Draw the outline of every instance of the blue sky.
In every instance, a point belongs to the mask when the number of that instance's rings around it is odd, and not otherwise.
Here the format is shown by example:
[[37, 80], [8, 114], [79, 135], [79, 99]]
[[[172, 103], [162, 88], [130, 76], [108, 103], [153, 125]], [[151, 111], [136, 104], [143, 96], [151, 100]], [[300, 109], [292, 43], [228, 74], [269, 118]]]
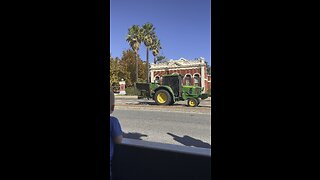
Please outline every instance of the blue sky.
[[[160, 51], [160, 55], [164, 55], [169, 59], [178, 59], [182, 57], [189, 59], [204, 57], [211, 65], [211, 0], [110, 0], [110, 49], [112, 57], [121, 57], [122, 51], [131, 48], [125, 40], [129, 27], [133, 25], [142, 25], [147, 22], [151, 22], [155, 26], [157, 35], [161, 42], [163, 50]], [[143, 44], [139, 51], [140, 56], [144, 61], [146, 58], [146, 50]], [[152, 55], [148, 58], [153, 62], [153, 56]]]

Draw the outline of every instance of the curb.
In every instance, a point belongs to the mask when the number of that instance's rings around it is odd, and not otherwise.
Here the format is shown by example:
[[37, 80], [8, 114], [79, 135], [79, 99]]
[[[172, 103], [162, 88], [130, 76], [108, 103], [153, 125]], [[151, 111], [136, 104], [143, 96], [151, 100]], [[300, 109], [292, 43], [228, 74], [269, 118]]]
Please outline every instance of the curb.
[[115, 95], [115, 98], [120, 99], [138, 99], [138, 96], [133, 96], [119, 95]]

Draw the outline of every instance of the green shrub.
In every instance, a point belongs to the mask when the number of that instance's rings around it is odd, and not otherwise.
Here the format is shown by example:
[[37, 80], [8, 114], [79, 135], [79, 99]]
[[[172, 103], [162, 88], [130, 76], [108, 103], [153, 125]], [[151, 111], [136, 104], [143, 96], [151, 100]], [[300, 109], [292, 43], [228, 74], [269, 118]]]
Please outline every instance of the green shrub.
[[128, 87], [124, 90], [126, 91], [126, 95], [137, 95], [138, 94], [135, 89], [134, 87]]

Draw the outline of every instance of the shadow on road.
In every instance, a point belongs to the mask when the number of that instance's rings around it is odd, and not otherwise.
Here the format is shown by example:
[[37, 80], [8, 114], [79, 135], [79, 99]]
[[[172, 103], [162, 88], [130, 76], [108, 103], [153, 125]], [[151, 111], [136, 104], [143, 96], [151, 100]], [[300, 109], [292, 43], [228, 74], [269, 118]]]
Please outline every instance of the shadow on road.
[[186, 135], [182, 137], [180, 137], [171, 133], [166, 133], [171, 136], [172, 136], [174, 140], [186, 146], [192, 146], [196, 147], [207, 148], [211, 149], [211, 145], [202, 141], [198, 139], [193, 138], [189, 136], [186, 136]]
[[126, 138], [131, 139], [142, 140], [141, 137], [149, 137], [147, 135], [135, 132], [134, 133], [130, 132], [126, 133], [123, 133], [123, 137]]

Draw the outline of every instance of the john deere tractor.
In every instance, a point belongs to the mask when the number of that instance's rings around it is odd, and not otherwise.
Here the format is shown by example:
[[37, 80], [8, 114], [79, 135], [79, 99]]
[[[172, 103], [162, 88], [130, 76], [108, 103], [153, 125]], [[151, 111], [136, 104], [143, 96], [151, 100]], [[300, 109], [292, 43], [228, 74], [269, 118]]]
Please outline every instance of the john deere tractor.
[[201, 100], [208, 98], [208, 94], [202, 93], [204, 88], [197, 86], [184, 86], [182, 83], [182, 79], [181, 75], [173, 75], [167, 75], [163, 76], [162, 82], [161, 84], [157, 82], [153, 83], [135, 83], [136, 88], [139, 92], [138, 98], [145, 98], [152, 99], [159, 105], [171, 105], [178, 101], [183, 101], [187, 100], [187, 105], [191, 107], [195, 107], [199, 105]]

